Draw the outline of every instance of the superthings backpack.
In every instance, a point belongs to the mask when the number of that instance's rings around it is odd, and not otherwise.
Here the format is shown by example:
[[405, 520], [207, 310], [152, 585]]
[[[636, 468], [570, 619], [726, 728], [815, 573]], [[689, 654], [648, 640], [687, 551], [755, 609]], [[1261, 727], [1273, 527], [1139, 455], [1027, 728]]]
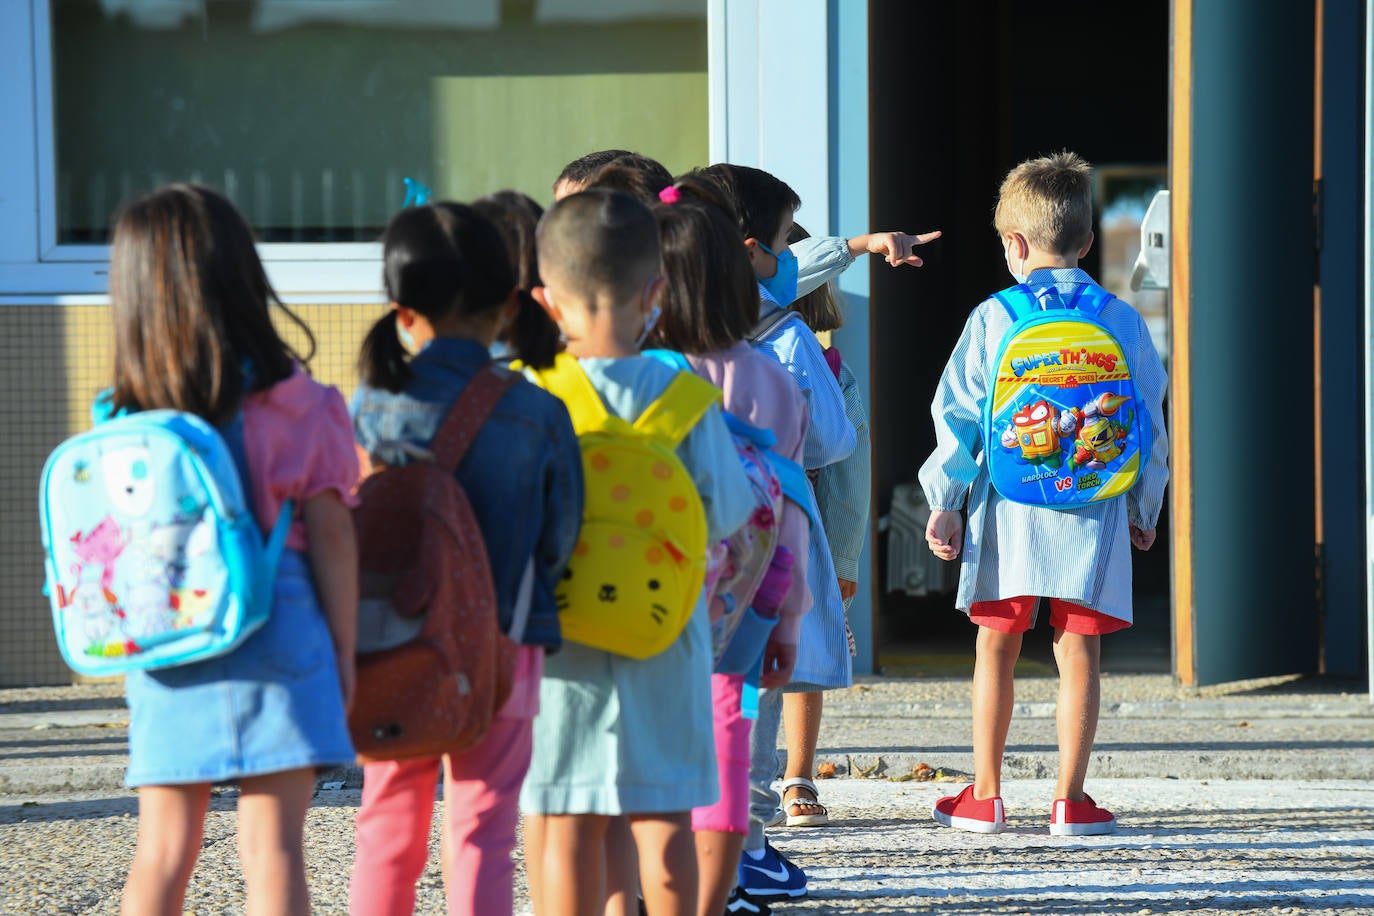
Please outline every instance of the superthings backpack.
[[691, 477], [675, 453], [676, 448], [722, 393], [690, 372], [679, 372], [667, 389], [632, 423], [611, 414], [574, 357], [560, 353], [551, 369], [534, 371], [535, 382], [561, 399], [568, 409], [582, 452], [585, 493], [583, 524], [572, 560], [556, 592], [563, 636], [571, 641], [636, 659], [651, 657], [669, 647], [689, 621], [704, 585], [708, 534], [704, 508]]
[[[733, 439], [741, 466], [750, 483], [755, 505], [746, 524], [725, 539], [722, 566], [711, 592], [711, 629], [714, 661], [719, 662], [735, 634], [768, 568], [778, 543], [778, 526], [782, 509], [783, 489], [769, 457], [776, 440], [772, 432], [751, 425], [726, 412], [724, 416]], [[679, 370], [691, 372], [691, 366], [680, 352], [656, 349], [645, 351], [642, 355], [659, 360]]]
[[1067, 302], [1052, 288], [1039, 298], [1023, 283], [994, 295], [1013, 320], [998, 348], [989, 394], [983, 409], [983, 440], [991, 482], [1001, 496], [1012, 501], [1054, 508], [1071, 508], [1120, 496], [1132, 488], [1148, 458], [1152, 432], [1149, 413], [1138, 401], [1130, 367], [1120, 342], [1100, 319], [1101, 310], [1115, 297], [1097, 285], [1082, 285]]
[[[354, 747], [363, 763], [459, 752], [479, 742], [511, 691], [518, 646], [501, 631], [497, 601], [484, 538], [456, 472], [481, 427], [505, 392], [520, 379], [516, 373], [488, 366], [469, 381], [431, 442], [428, 459], [379, 469], [362, 482], [353, 518], [359, 551], [360, 595], [356, 693], [348, 718]], [[517, 605], [528, 603], [533, 571], [528, 564]]]
[[[105, 421], [59, 445], [48, 458], [40, 482], [40, 520], [46, 555], [46, 584], [59, 648], [67, 664], [82, 675], [103, 676], [190, 663], [225, 654], [240, 645], [268, 619], [273, 601], [275, 573], [294, 511], [290, 500], [283, 507], [269, 539], [265, 544], [251, 510], [243, 452], [241, 412], [222, 432], [195, 415], [166, 409], [136, 413]], [[106, 413], [98, 400], [95, 415]]]

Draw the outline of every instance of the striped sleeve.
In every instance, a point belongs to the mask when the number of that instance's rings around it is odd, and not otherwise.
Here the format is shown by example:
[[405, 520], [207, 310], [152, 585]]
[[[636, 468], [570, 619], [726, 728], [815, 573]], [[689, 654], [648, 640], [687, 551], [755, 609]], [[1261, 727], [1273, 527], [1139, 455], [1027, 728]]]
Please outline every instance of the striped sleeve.
[[987, 334], [985, 309], [981, 306], [972, 312], [944, 370], [931, 409], [936, 435], [936, 447], [918, 473], [928, 503], [932, 509], [958, 510], [963, 506], [967, 492], [979, 473], [983, 444], [981, 438], [981, 406], [987, 394]]

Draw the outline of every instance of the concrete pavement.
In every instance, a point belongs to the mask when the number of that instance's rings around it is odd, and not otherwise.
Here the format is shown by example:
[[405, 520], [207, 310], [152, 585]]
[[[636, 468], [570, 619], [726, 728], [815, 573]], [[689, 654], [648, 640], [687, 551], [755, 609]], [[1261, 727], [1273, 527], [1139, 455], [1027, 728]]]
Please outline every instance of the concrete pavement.
[[[991, 838], [937, 828], [928, 816], [932, 801], [962, 785], [905, 779], [918, 762], [955, 774], [972, 769], [967, 679], [867, 679], [853, 690], [829, 692], [818, 760], [834, 762], [843, 778], [820, 783], [837, 825], [821, 830], [775, 830], [774, 842], [809, 871], [812, 895], [777, 908], [779, 912], [856, 913], [1240, 913], [1374, 913], [1374, 711], [1359, 685], [1319, 679], [1277, 679], [1199, 691], [1177, 689], [1166, 675], [1104, 677], [1102, 717], [1088, 789], [1122, 821], [1119, 833], [1107, 838], [1050, 838], [1045, 827], [1054, 771], [1054, 677], [1021, 677], [1005, 772], [1010, 832]], [[113, 913], [136, 834], [136, 795], [122, 788], [126, 713], [116, 685], [0, 691], [0, 913]], [[349, 769], [324, 776], [307, 828], [312, 894], [318, 913], [345, 913], [358, 773]], [[243, 894], [233, 839], [235, 794], [218, 793], [207, 822], [205, 846], [186, 907], [193, 913], [240, 913]], [[418, 913], [442, 913], [442, 888], [433, 862], [420, 886]]]

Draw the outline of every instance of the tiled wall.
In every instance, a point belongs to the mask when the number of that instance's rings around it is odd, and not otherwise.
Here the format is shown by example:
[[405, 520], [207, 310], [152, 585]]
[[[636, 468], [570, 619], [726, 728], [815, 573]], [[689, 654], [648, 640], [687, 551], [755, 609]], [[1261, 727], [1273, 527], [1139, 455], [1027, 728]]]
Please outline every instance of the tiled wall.
[[[62, 439], [89, 426], [89, 407], [93, 394], [111, 382], [113, 350], [108, 306], [93, 305], [65, 306], [0, 306], [0, 362], [5, 386], [0, 401], [0, 686], [68, 683], [76, 678], [62, 662], [52, 635], [50, 611], [42, 593], [43, 563], [37, 508], [38, 482], [46, 456]], [[354, 367], [359, 344], [371, 323], [382, 313], [383, 305], [299, 305], [292, 309], [313, 329], [318, 349], [310, 367], [315, 379], [338, 386], [348, 396], [357, 382]], [[299, 349], [305, 348], [300, 334], [289, 322], [281, 321], [282, 333]]]

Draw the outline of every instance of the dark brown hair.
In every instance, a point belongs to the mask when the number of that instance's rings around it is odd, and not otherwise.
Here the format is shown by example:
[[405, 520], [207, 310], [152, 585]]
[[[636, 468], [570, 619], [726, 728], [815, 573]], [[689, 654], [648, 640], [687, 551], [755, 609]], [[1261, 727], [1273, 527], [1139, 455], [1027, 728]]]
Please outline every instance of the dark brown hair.
[[[797, 312], [811, 330], [818, 333], [837, 330], [844, 325], [844, 316], [831, 283], [826, 282], [795, 301], [789, 308]], [[788, 245], [810, 237], [809, 233], [795, 222], [788, 236]]]
[[590, 299], [603, 294], [608, 295], [617, 303], [626, 302], [641, 294], [646, 283], [659, 273], [659, 247], [655, 221], [648, 208], [629, 195], [602, 189], [592, 189], [567, 196], [550, 208], [540, 222], [537, 238], [545, 280], [566, 283], [575, 294]]
[[758, 320], [760, 304], [757, 282], [747, 254], [730, 219], [720, 209], [683, 197], [674, 203], [663, 204], [655, 209], [666, 286], [660, 301], [662, 312], [651, 338], [653, 344], [688, 354], [700, 354], [727, 349], [746, 337]]
[[582, 186], [594, 172], [621, 156], [631, 155], [631, 151], [620, 149], [608, 149], [588, 153], [568, 163], [559, 174], [553, 184], [555, 190], [562, 182], [570, 182]]
[[559, 328], [529, 293], [543, 282], [539, 274], [536, 235], [538, 223], [544, 212], [542, 207], [530, 197], [518, 191], [503, 190], [473, 201], [472, 208], [491, 221], [501, 234], [506, 246], [508, 255], [517, 272], [517, 283], [521, 291], [518, 309], [511, 323], [499, 336], [499, 340], [511, 347], [525, 363], [535, 368], [551, 367], [560, 348]]
[[759, 169], [725, 163], [721, 163], [693, 171], [690, 175], [713, 183], [733, 205], [739, 231], [745, 239], [754, 238], [770, 246], [786, 218], [801, 206], [801, 200], [794, 190], [784, 182], [771, 174]]
[[[115, 376], [113, 408], [132, 411], [168, 408], [189, 412], [219, 426], [232, 419], [247, 392], [264, 390], [292, 375], [295, 362], [305, 364], [314, 353], [315, 341], [308, 327], [276, 298], [258, 256], [250, 228], [232, 204], [216, 191], [193, 184], [172, 184], [127, 204], [117, 218], [112, 239], [109, 286], [115, 331]], [[310, 351], [302, 357], [279, 336], [269, 312], [275, 304], [305, 333]]]
[[674, 182], [670, 172], [657, 161], [639, 154], [628, 154], [617, 158], [595, 172], [586, 179], [583, 189], [601, 188], [626, 193], [650, 207], [659, 204], [659, 193]]
[[[434, 320], [453, 313], [475, 317], [504, 305], [516, 285], [516, 278], [500, 234], [490, 221], [465, 204], [442, 202], [404, 209], [390, 221], [383, 237], [384, 284], [389, 300]], [[359, 368], [365, 385], [400, 393], [411, 377], [407, 356], [399, 340], [396, 310], [391, 309], [377, 322], [365, 338], [359, 358]]]

